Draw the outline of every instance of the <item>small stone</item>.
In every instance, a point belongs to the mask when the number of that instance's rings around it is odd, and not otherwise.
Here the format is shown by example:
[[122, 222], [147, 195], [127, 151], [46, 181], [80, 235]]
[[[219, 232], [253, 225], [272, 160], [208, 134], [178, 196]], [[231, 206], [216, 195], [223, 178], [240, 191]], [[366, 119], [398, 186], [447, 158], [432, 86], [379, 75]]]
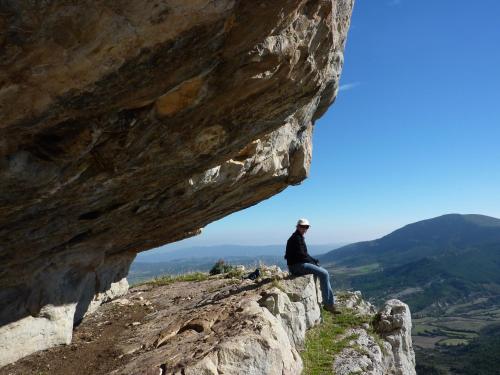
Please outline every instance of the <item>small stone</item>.
[[111, 303], [120, 305], [124, 306], [133, 305], [133, 303], [129, 300], [125, 298], [118, 298], [120, 299], [116, 299], [112, 301], [111, 302]]

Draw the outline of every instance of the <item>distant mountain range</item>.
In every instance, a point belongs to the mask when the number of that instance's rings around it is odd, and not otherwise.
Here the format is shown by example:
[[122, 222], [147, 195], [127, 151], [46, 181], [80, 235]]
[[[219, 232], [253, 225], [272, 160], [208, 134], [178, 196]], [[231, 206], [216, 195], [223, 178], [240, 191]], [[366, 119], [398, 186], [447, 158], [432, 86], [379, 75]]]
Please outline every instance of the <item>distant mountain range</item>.
[[[284, 257], [286, 243], [278, 245], [254, 246], [229, 244], [225, 245], [201, 246], [181, 248], [175, 249], [161, 248], [137, 254], [136, 262], [146, 262], [150, 263], [163, 262], [174, 260], [188, 260], [192, 261], [203, 258], [207, 259], [233, 257], [249, 257], [251, 258], [265, 256], [269, 256]], [[344, 244], [330, 244], [326, 245], [309, 245], [309, 250], [311, 254], [316, 255], [330, 251], [343, 245]]]
[[492, 217], [477, 215], [449, 214], [407, 225], [377, 240], [354, 243], [319, 256], [319, 260], [338, 277], [338, 287], [349, 287], [362, 290], [365, 294], [379, 302], [391, 296], [400, 296], [402, 292], [414, 312], [428, 308], [434, 308], [441, 303], [455, 302], [459, 299], [475, 294], [488, 294], [492, 287], [500, 289], [500, 220]]
[[377, 240], [354, 243], [324, 254], [318, 257], [322, 263], [333, 263], [350, 267], [378, 263], [384, 268], [406, 264], [426, 258], [432, 258], [444, 256], [453, 256], [500, 245], [500, 219], [481, 215], [471, 215], [450, 214], [409, 224]]
[[[217, 260], [222, 259], [227, 263], [234, 265], [243, 265], [252, 269], [256, 267], [261, 263], [269, 265], [274, 264], [286, 270], [286, 261], [284, 260], [285, 244], [281, 245], [255, 246], [233, 245], [201, 246], [175, 249], [167, 248], [160, 248], [155, 250], [139, 253], [132, 264], [127, 278], [132, 285], [161, 275], [172, 274], [180, 274], [197, 271], [206, 272], [210, 270]], [[331, 250], [342, 245], [310, 245], [310, 251], [314, 256]]]

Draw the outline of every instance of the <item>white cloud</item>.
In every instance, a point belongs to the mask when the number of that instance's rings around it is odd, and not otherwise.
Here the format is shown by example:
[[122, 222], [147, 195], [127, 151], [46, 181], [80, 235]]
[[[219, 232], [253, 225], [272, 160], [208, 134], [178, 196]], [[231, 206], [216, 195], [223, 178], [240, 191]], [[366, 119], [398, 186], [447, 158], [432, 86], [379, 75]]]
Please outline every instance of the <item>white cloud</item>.
[[389, 0], [387, 3], [388, 6], [397, 6], [401, 4], [402, 0]]
[[346, 91], [350, 90], [360, 85], [360, 82], [351, 82], [353, 83], [348, 83], [340, 85], [339, 90], [339, 92]]

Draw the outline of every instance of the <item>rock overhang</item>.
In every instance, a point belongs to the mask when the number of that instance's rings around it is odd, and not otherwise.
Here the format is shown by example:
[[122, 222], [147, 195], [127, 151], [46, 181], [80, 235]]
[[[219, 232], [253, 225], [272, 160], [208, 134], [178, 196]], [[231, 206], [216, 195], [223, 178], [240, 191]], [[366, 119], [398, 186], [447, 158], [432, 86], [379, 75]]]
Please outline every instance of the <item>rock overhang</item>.
[[75, 321], [125, 277], [135, 253], [197, 234], [203, 226], [232, 212], [251, 206], [306, 178], [311, 160], [313, 122], [335, 98], [343, 59], [343, 51], [352, 8], [351, 0], [326, 1], [188, 2], [168, 1], [120, 4], [85, 2], [71, 6], [55, 2], [45, 6], [28, 3], [7, 2], [2, 24], [4, 49], [0, 58], [6, 68], [0, 74], [1, 137], [0, 146], [0, 234], [1, 240], [0, 297], [4, 304], [0, 312], [0, 324], [4, 329], [25, 319], [48, 319], [43, 306], [73, 306]]

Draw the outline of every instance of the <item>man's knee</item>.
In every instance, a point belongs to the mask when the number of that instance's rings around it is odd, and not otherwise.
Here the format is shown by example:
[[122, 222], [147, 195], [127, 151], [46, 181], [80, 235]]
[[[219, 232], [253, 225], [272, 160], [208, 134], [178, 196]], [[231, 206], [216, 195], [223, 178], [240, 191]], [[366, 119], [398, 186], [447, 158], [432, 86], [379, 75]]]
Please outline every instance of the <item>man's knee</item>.
[[324, 277], [329, 277], [329, 273], [325, 268], [321, 267], [318, 266], [319, 273]]
[[318, 270], [317, 274], [320, 278], [321, 279], [325, 281], [329, 279], [329, 275], [328, 271], [322, 268], [319, 269], [321, 270]]

